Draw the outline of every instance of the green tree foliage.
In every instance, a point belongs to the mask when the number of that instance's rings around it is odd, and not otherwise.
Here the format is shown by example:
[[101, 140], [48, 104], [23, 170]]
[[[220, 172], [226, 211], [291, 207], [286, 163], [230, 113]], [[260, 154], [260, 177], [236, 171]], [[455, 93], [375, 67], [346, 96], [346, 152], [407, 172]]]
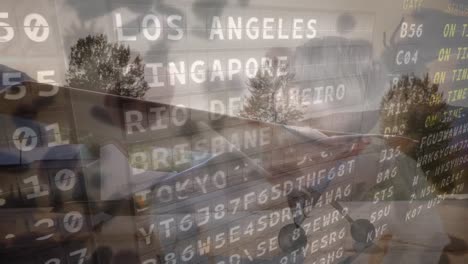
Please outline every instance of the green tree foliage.
[[[243, 110], [239, 114], [240, 116], [248, 119], [274, 123], [285, 124], [303, 118], [303, 111], [299, 110], [297, 105], [292, 104], [287, 96], [280, 97], [281, 93], [286, 95], [295, 76], [287, 71], [287, 67], [284, 67], [281, 72], [285, 73], [273, 77], [268, 71], [258, 70], [256, 76], [248, 80], [248, 87], [250, 95], [246, 100]], [[272, 67], [272, 72], [276, 72], [277, 67]]]
[[[438, 85], [431, 83], [428, 74], [421, 78], [411, 75], [404, 75], [399, 78], [397, 82], [393, 83], [390, 89], [383, 98], [381, 105], [381, 130], [382, 134], [404, 136], [420, 142], [411, 148], [401, 147], [406, 149], [405, 154], [412, 158], [415, 162], [424, 155], [444, 148], [448, 146], [449, 142], [444, 141], [428, 146], [422, 146], [421, 142], [423, 138], [431, 134], [448, 129], [452, 126], [451, 122], [443, 121], [445, 116], [450, 110]], [[421, 166], [421, 170], [425, 172], [427, 180], [437, 186], [440, 192], [450, 191], [453, 185], [442, 186], [440, 183], [446, 175], [434, 175], [435, 168], [454, 157], [445, 157]], [[412, 179], [408, 179], [408, 184], [412, 184]]]
[[[439, 90], [439, 85], [430, 83], [428, 74], [422, 79], [416, 76], [404, 75], [394, 84], [384, 97], [381, 103], [381, 116], [382, 120], [381, 127], [382, 134], [389, 134], [405, 136], [420, 141], [424, 136], [446, 129], [450, 127], [450, 123], [438, 122], [427, 122], [428, 118], [436, 116], [440, 118], [448, 110], [448, 106], [443, 99], [443, 95]], [[415, 157], [429, 150], [428, 148], [415, 148], [411, 154]], [[442, 145], [435, 144], [431, 149], [441, 149]]]
[[149, 88], [148, 84], [144, 78], [144, 65], [138, 55], [130, 64], [130, 48], [120, 44], [109, 43], [106, 36], [101, 34], [80, 39], [77, 42], [71, 49], [69, 68], [66, 77], [68, 85], [75, 88], [104, 92], [117, 95], [138, 98], [142, 98]]

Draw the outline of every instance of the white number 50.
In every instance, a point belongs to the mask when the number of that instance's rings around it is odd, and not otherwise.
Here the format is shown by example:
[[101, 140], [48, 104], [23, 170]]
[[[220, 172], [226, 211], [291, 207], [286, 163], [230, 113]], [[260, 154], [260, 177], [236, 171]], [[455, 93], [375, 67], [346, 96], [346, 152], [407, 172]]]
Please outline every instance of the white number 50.
[[[36, 13], [32, 13], [25, 16], [23, 24], [25, 33], [30, 40], [37, 42], [43, 42], [47, 40], [50, 34], [50, 28], [48, 23], [46, 19], [41, 15]], [[3, 35], [0, 35], [0, 42], [8, 42], [12, 40], [15, 35], [14, 28], [9, 24], [5, 22], [0, 22], [0, 27], [4, 33]], [[0, 19], [8, 19], [9, 14], [5, 12], [0, 12]]]

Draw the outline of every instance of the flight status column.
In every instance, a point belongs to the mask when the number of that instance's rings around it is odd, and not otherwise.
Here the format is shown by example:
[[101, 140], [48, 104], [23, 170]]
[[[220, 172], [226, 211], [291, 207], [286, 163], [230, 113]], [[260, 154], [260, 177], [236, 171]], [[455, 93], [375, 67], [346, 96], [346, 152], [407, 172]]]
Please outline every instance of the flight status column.
[[[387, 89], [382, 99], [380, 114], [380, 131], [389, 137], [398, 136], [408, 139], [401, 141], [395, 141], [395, 145], [390, 146], [391, 152], [382, 150], [382, 160], [390, 154], [396, 162], [389, 168], [385, 167], [382, 172], [389, 171], [387, 179], [397, 175], [391, 182], [393, 190], [391, 200], [395, 202], [390, 215], [391, 229], [390, 234], [410, 243], [417, 241], [441, 249], [446, 238], [440, 223], [440, 216], [435, 209], [445, 199], [463, 191], [464, 186], [461, 180], [464, 176], [463, 168], [466, 163], [466, 137], [467, 129], [464, 104], [466, 104], [465, 92], [467, 83], [463, 72], [468, 58], [463, 43], [465, 36], [463, 17], [454, 16], [445, 10], [433, 9], [434, 3], [427, 1], [402, 1], [403, 16], [393, 33], [386, 36], [386, 46], [382, 58], [388, 69]], [[435, 233], [423, 233], [427, 229], [440, 230], [439, 235]], [[419, 235], [417, 240], [415, 234]]]

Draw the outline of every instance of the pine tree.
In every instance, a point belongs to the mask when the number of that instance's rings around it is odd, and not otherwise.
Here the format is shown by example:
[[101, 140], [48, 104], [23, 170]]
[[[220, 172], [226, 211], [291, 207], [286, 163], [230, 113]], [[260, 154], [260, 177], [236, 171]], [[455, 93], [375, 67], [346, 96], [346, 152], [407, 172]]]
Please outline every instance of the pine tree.
[[[404, 75], [397, 81], [385, 95], [381, 103], [381, 118], [382, 116], [381, 131], [385, 134], [394, 134], [408, 137], [420, 141], [422, 137], [435, 132], [446, 129], [450, 126], [450, 123], [437, 122], [429, 126], [426, 122], [428, 117], [433, 116], [441, 116], [448, 110], [448, 106], [443, 98], [443, 94], [439, 90], [439, 85], [431, 83], [427, 74], [422, 79], [416, 76]], [[399, 128], [398, 131], [387, 131], [392, 128]], [[420, 153], [412, 153], [417, 156]]]
[[[250, 95], [246, 100], [243, 110], [240, 112], [239, 116], [249, 119], [258, 121], [285, 124], [290, 123], [303, 117], [303, 112], [299, 110], [297, 105], [292, 104], [287, 96], [281, 97], [281, 92], [284, 94], [288, 94], [288, 90], [295, 77], [293, 73], [289, 73], [287, 67], [283, 67], [281, 75], [274, 76], [265, 70], [258, 70], [256, 76], [248, 80], [248, 88]], [[276, 72], [277, 67], [274, 63], [271, 72]]]
[[[431, 83], [427, 74], [422, 78], [412, 75], [403, 75], [392, 85], [390, 89], [385, 95], [381, 103], [381, 133], [389, 135], [395, 135], [407, 137], [420, 142], [414, 147], [400, 146], [404, 149], [408, 149], [404, 153], [415, 161], [427, 154], [439, 150], [444, 149], [448, 146], [449, 142], [445, 140], [431, 145], [422, 147], [421, 144], [423, 138], [441, 131], [444, 131], [452, 127], [452, 122], [443, 122], [445, 114], [450, 111], [450, 106], [446, 103], [443, 93], [439, 90], [439, 85]], [[448, 184], [443, 187], [440, 183], [446, 175], [438, 176], [433, 173], [437, 168], [449, 160], [454, 157], [443, 157], [429, 163], [420, 165], [423, 172], [431, 172], [425, 176], [429, 182], [437, 185], [440, 192], [449, 191], [453, 188], [453, 184]], [[397, 186], [396, 190], [405, 188]], [[414, 180], [410, 176], [409, 181]]]
[[101, 34], [94, 36], [89, 36], [78, 40], [76, 44], [71, 48], [69, 67], [66, 77], [68, 85], [72, 87], [109, 93], [129, 97], [142, 98], [149, 88], [148, 84], [144, 78], [144, 64], [138, 55], [130, 64], [130, 48], [120, 44], [109, 43], [106, 36]]

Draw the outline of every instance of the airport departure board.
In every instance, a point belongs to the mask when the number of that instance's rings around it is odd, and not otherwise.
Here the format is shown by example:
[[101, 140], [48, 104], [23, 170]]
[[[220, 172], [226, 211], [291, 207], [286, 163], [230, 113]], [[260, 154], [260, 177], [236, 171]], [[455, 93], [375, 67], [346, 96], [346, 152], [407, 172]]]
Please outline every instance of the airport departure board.
[[468, 1], [462, 0], [316, 0], [0, 0], [0, 264], [169, 264], [198, 263], [229, 264], [266, 263], [291, 264], [406, 263], [468, 263], [468, 193], [467, 189], [468, 141]]

